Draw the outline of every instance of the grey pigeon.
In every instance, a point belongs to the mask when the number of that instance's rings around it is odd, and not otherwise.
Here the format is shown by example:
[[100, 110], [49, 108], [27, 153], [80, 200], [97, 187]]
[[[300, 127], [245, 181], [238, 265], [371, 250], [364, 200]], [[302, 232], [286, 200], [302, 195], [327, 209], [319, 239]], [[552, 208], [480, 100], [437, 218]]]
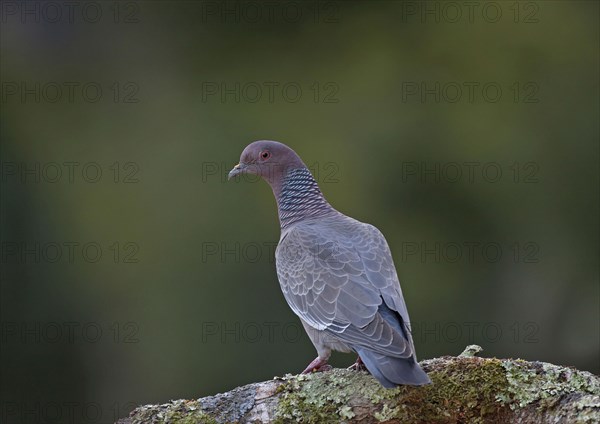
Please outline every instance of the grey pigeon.
[[296, 153], [286, 145], [275, 141], [262, 140], [251, 143], [243, 150], [239, 163], [229, 172], [229, 178], [244, 173], [259, 175], [270, 184], [277, 202], [281, 231], [280, 239], [275, 253], [278, 279], [285, 298], [293, 311], [300, 319], [318, 354], [317, 358], [310, 363], [303, 373], [331, 369], [327, 362], [332, 351], [357, 352], [358, 358], [354, 368], [365, 367], [384, 387], [391, 388], [400, 385], [422, 385], [430, 383], [430, 379], [417, 363], [408, 314], [389, 247], [382, 233], [374, 226], [360, 222], [337, 211], [326, 201], [311, 173]]

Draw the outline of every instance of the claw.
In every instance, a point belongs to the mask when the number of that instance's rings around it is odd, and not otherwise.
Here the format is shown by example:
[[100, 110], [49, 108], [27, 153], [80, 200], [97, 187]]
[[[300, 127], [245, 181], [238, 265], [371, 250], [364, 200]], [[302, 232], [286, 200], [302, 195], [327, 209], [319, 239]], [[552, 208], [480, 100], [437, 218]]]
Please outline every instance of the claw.
[[362, 371], [368, 371], [366, 367], [360, 357], [361, 356], [358, 356], [356, 362], [348, 368], [349, 370]]
[[331, 370], [332, 368], [327, 362], [327, 361], [318, 357], [312, 361], [306, 368], [302, 373], [303, 374], [308, 374], [314, 372], [322, 372]]

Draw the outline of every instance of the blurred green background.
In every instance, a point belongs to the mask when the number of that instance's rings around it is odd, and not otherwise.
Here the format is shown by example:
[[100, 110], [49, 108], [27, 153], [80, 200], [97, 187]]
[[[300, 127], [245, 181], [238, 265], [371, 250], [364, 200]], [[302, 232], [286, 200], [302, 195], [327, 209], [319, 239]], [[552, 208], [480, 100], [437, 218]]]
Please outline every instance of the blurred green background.
[[[81, 3], [70, 12], [63, 3], [53, 9], [44, 2], [3, 2], [1, 17], [1, 322], [1, 422], [111, 422], [138, 404], [199, 397], [302, 369], [316, 354], [279, 290], [272, 255], [279, 233], [275, 204], [266, 182], [225, 180], [246, 144], [257, 139], [276, 139], [293, 147], [314, 172], [328, 200], [340, 211], [380, 228], [390, 243], [413, 324], [418, 358], [459, 354], [468, 343], [482, 344], [485, 355], [549, 361], [599, 373], [598, 194], [599, 38], [597, 1], [481, 2], [473, 9], [464, 2], [302, 2], [264, 3], [165, 1]], [[355, 357], [339, 354], [333, 359], [336, 366], [348, 366]]]

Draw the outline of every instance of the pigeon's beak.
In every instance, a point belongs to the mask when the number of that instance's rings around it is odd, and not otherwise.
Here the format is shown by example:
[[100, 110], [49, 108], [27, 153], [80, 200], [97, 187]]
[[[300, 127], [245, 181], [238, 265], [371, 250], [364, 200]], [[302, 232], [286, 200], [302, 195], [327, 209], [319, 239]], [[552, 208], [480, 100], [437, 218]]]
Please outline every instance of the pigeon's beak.
[[240, 164], [235, 165], [228, 175], [228, 180], [229, 180], [237, 175], [238, 175], [244, 172], [244, 171], [247, 167], [247, 165], [242, 163], [238, 163]]

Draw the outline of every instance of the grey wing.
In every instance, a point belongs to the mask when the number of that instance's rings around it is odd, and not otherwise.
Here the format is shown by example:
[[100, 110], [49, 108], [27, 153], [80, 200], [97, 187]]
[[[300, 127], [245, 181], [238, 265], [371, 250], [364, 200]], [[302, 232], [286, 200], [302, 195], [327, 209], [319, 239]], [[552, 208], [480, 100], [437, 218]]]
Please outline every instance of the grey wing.
[[364, 231], [370, 235], [368, 237], [371, 242], [370, 247], [362, 250], [363, 261], [368, 279], [379, 289], [385, 304], [388, 308], [397, 313], [402, 322], [401, 323], [402, 330], [409, 342], [413, 351], [414, 350], [411, 332], [410, 320], [393, 260], [388, 244], [383, 235], [376, 227], [365, 223]]
[[[310, 326], [331, 335], [352, 346], [366, 348], [384, 355], [401, 358], [411, 357], [414, 351], [408, 325], [408, 316], [389, 249], [384, 238], [375, 227], [347, 218], [343, 226], [315, 225], [297, 226], [290, 230], [281, 241], [276, 252], [278, 276], [283, 293], [292, 310]], [[388, 318], [390, 313], [398, 315], [398, 320]]]

